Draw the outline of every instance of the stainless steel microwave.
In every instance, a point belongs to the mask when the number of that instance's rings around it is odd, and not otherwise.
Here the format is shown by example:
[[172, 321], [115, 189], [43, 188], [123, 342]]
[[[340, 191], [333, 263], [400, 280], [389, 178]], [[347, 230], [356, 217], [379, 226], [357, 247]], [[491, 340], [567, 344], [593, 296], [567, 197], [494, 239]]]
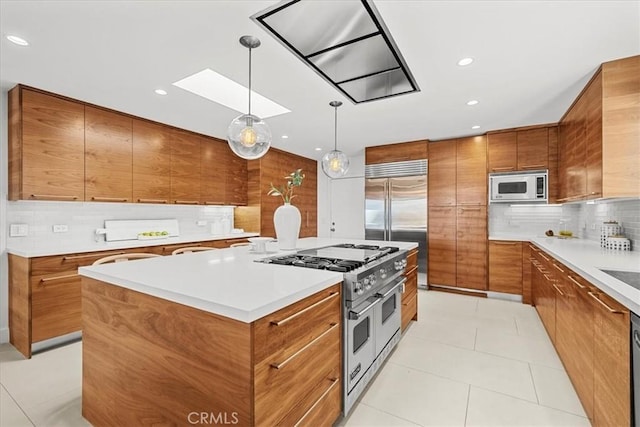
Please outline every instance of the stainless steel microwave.
[[548, 203], [548, 170], [541, 171], [516, 173], [497, 173], [489, 174], [489, 203], [497, 203], [539, 202]]

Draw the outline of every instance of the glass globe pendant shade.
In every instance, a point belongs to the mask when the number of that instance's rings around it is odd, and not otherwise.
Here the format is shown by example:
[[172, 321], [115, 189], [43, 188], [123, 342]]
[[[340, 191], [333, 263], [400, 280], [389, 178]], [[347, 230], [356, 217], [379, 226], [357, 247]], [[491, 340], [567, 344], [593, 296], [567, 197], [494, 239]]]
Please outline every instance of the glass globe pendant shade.
[[324, 173], [331, 178], [337, 178], [341, 177], [345, 175], [349, 167], [349, 160], [347, 156], [342, 152], [338, 150], [332, 150], [324, 155], [322, 159], [322, 168]]
[[270, 147], [272, 138], [271, 132], [268, 125], [260, 118], [254, 115], [244, 114], [235, 118], [230, 124], [227, 131], [227, 138], [229, 146], [234, 153], [242, 158], [250, 160], [257, 159], [266, 154]]

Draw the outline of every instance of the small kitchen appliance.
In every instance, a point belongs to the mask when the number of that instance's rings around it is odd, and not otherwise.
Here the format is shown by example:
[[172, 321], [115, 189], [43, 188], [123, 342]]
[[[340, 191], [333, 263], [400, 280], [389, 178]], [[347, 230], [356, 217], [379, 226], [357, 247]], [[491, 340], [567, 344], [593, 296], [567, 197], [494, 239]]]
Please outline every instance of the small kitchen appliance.
[[505, 173], [493, 173], [489, 174], [489, 202], [492, 203], [548, 203], [548, 170], [542, 170], [540, 171]]
[[318, 269], [324, 269], [343, 273], [343, 282], [344, 326], [343, 330], [344, 374], [344, 414], [347, 415], [359, 396], [364, 390], [400, 339], [401, 315], [401, 295], [404, 290], [407, 251], [392, 246], [360, 245], [346, 243], [331, 246], [299, 251], [293, 254], [260, 259], [258, 262]]

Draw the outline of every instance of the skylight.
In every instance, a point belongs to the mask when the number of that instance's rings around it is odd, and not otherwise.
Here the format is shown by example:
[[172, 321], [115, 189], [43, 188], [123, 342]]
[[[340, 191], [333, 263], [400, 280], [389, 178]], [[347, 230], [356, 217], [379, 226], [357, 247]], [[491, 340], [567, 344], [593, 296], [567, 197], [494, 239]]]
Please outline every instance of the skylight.
[[[248, 99], [248, 88], [208, 68], [173, 83], [173, 85], [188, 91], [241, 113], [247, 113]], [[259, 94], [252, 90], [252, 113], [262, 118], [271, 117], [291, 112], [290, 110]]]

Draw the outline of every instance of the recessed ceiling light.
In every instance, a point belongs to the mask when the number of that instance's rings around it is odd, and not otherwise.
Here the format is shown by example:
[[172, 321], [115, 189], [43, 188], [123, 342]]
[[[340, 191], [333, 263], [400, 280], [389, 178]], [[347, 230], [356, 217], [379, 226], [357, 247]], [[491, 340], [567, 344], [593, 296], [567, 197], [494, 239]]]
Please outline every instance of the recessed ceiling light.
[[29, 44], [26, 40], [20, 37], [13, 35], [10, 35], [6, 36], [6, 38], [13, 43], [20, 46], [28, 46]]
[[[242, 113], [247, 113], [248, 97], [248, 88], [208, 68], [173, 83], [173, 85], [185, 90]], [[252, 90], [252, 113], [262, 118], [272, 117], [282, 114], [292, 112], [286, 108]]]
[[474, 60], [473, 58], [467, 57], [459, 60], [457, 64], [460, 66], [465, 66], [471, 64]]
[[471, 100], [466, 103], [468, 106], [472, 106], [475, 105], [479, 103], [479, 101], [475, 100]]
[[156, 94], [161, 95], [167, 95], [167, 92], [165, 90], [161, 89], [156, 89], [155, 92]]
[[322, 148], [318, 147], [314, 149], [316, 150], [314, 151], [322, 151]]
[[282, 138], [283, 139], [287, 139], [290, 137], [287, 135], [282, 135], [281, 139]]
[[476, 129], [480, 129], [480, 126], [479, 125], [475, 125], [470, 128], [475, 130]]

